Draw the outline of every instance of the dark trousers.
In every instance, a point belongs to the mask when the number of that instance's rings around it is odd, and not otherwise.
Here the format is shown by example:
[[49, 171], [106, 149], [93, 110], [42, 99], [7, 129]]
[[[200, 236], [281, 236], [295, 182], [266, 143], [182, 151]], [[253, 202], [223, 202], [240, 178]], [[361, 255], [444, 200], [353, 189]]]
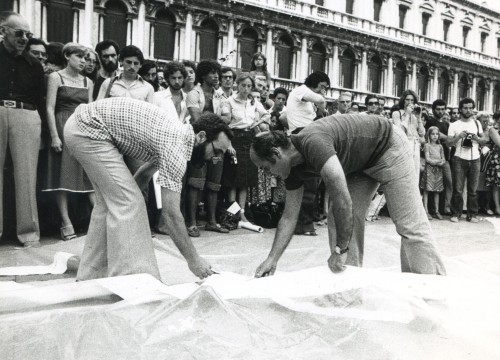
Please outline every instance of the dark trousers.
[[461, 215], [463, 207], [463, 190], [465, 185], [465, 181], [467, 181], [467, 219], [478, 214], [478, 200], [477, 191], [480, 169], [480, 159], [472, 160], [464, 160], [456, 156], [453, 161], [453, 175], [454, 185], [451, 206], [453, 215], [458, 217]]
[[315, 231], [313, 220], [314, 221], [315, 202], [316, 194], [318, 187], [320, 179], [318, 178], [311, 178], [304, 180], [304, 190], [302, 202], [300, 211], [298, 219], [295, 230], [296, 233], [299, 234], [306, 232]]

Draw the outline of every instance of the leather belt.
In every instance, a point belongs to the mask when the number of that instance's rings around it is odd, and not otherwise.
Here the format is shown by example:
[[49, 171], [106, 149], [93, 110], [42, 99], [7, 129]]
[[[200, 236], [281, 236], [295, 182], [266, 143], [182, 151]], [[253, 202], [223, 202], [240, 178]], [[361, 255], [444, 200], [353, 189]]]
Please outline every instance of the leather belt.
[[0, 100], [0, 106], [2, 106], [8, 108], [13, 108], [29, 110], [36, 110], [36, 106], [32, 104], [19, 101], [11, 100]]

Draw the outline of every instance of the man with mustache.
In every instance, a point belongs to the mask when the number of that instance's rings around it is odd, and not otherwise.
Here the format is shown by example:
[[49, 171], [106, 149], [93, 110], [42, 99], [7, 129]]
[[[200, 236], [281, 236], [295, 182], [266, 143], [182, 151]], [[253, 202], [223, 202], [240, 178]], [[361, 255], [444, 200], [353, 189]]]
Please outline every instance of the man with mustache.
[[70, 153], [81, 163], [92, 183], [95, 190], [96, 199], [77, 277], [82, 280], [141, 273], [146, 273], [160, 279], [159, 271], [154, 252], [145, 204], [139, 188], [122, 157], [126, 156], [153, 163], [159, 172], [158, 182], [160, 186], [166, 226], [174, 242], [187, 261], [190, 269], [197, 277], [204, 278], [213, 274], [209, 263], [199, 256], [188, 235], [179, 206], [183, 179], [187, 162], [198, 164], [203, 163], [215, 156], [222, 156], [231, 144], [232, 132], [219, 116], [212, 114], [205, 114], [191, 124], [183, 124], [177, 120], [175, 115], [146, 102], [122, 97], [116, 97], [80, 105], [68, 121], [63, 132]]
[[[39, 241], [40, 237], [36, 197], [36, 188], [37, 168], [41, 137], [42, 125], [46, 125], [46, 108], [44, 98], [44, 73], [42, 65], [32, 56], [25, 52], [28, 41], [32, 36], [28, 22], [20, 15], [14, 12], [0, 12], [0, 35], [4, 38], [0, 45], [0, 200], [3, 196], [3, 172], [7, 150], [9, 148], [13, 163], [15, 188], [17, 228], [17, 239], [26, 247], [35, 247], [40, 246]], [[0, 201], [0, 237], [3, 232], [3, 207]]]
[[157, 92], [153, 96], [153, 103], [161, 108], [168, 110], [175, 110], [175, 112], [182, 123], [189, 123], [189, 113], [186, 106], [186, 94], [182, 89], [184, 85], [184, 81], [187, 76], [187, 73], [182, 63], [174, 61], [165, 65], [164, 74], [168, 87], [167, 89]]
[[138, 72], [144, 62], [144, 57], [142, 51], [137, 47], [133, 45], [128, 45], [121, 50], [119, 60], [123, 70], [121, 74], [105, 80], [102, 85], [97, 99], [101, 99], [111, 97], [128, 97], [143, 101], [152, 102], [154, 91], [154, 87], [141, 77]]
[[116, 77], [119, 73], [118, 68], [118, 55], [120, 50], [118, 45], [115, 41], [111, 40], [105, 40], [97, 43], [95, 50], [99, 57], [101, 65], [94, 85], [93, 96], [94, 101], [99, 93], [102, 83], [108, 78]]

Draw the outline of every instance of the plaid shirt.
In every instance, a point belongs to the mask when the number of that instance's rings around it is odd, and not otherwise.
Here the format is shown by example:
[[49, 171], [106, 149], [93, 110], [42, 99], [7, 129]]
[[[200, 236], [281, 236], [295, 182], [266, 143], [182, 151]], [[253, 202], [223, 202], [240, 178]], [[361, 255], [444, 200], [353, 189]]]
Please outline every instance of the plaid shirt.
[[154, 105], [138, 100], [127, 98], [117, 97], [97, 101], [89, 104], [81, 104], [74, 113], [74, 117], [81, 131], [92, 139], [112, 142], [122, 154], [140, 160], [154, 162], [159, 172], [158, 185], [180, 193], [182, 188], [182, 178], [186, 169], [186, 164], [190, 160], [194, 143], [194, 134], [191, 124], [181, 124], [177, 119], [176, 114], [170, 114]]

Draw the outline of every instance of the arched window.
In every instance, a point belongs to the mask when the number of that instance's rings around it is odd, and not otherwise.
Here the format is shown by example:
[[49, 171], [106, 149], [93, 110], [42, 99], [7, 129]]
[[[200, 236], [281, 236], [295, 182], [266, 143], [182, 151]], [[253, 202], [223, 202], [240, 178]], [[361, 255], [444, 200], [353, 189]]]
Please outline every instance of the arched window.
[[3, 0], [1, 1], [0, 2], [0, 11], [14, 11], [14, 0]]
[[417, 74], [417, 94], [420, 100], [425, 101], [427, 101], [428, 97], [429, 81], [429, 72], [427, 67], [423, 66], [423, 68], [422, 66]]
[[354, 89], [355, 60], [355, 56], [351, 49], [346, 49], [343, 53], [341, 57], [340, 62], [341, 72], [340, 70], [341, 77], [340, 82], [342, 87], [347, 88]]
[[398, 96], [398, 98], [401, 94], [406, 88], [406, 82], [407, 72], [406, 65], [403, 61], [399, 61], [396, 66], [394, 70], [394, 95]]
[[47, 5], [47, 40], [50, 42], [60, 42], [65, 43], [73, 41], [73, 18], [74, 18], [72, 6], [72, 0], [51, 0]]
[[120, 47], [121, 48], [127, 45], [127, 9], [125, 5], [121, 1], [117, 0], [111, 0], [106, 3], [105, 7], [104, 30], [104, 39], [111, 39], [117, 42]]
[[478, 111], [482, 111], [485, 110], [486, 87], [486, 83], [483, 78], [477, 83], [476, 88], [476, 107]]
[[382, 66], [382, 62], [379, 56], [373, 56], [370, 60], [368, 64], [368, 88], [370, 92], [375, 93], [380, 93], [381, 91]]
[[293, 53], [293, 41], [289, 36], [285, 35], [280, 38], [278, 43], [276, 47], [277, 55], [278, 77], [287, 79], [291, 78], [292, 63]]
[[493, 112], [499, 111], [500, 109], [500, 83], [497, 83], [493, 91]]
[[209, 59], [217, 59], [218, 55], [218, 32], [219, 30], [217, 24], [212, 19], [204, 20], [199, 30], [199, 40], [200, 60]]
[[257, 53], [258, 47], [258, 36], [256, 31], [252, 28], [247, 28], [243, 30], [239, 39], [239, 46], [240, 66], [242, 70], [246, 71], [250, 71], [251, 61], [253, 54]]
[[449, 102], [449, 97], [450, 79], [449, 75], [447, 71], [443, 71], [440, 76], [438, 80], [438, 97], [446, 102]]
[[168, 60], [172, 60], [173, 58], [175, 46], [175, 16], [165, 9], [163, 9], [157, 12], [156, 17], [154, 32], [154, 57], [159, 59]]
[[465, 74], [459, 79], [458, 90], [459, 100], [460, 100], [468, 96], [470, 86], [469, 81], [466, 75]]
[[320, 43], [315, 43], [312, 48], [312, 49], [310, 53], [310, 66], [309, 73], [312, 73], [314, 71], [325, 71], [326, 54], [326, 50], [324, 46]]

